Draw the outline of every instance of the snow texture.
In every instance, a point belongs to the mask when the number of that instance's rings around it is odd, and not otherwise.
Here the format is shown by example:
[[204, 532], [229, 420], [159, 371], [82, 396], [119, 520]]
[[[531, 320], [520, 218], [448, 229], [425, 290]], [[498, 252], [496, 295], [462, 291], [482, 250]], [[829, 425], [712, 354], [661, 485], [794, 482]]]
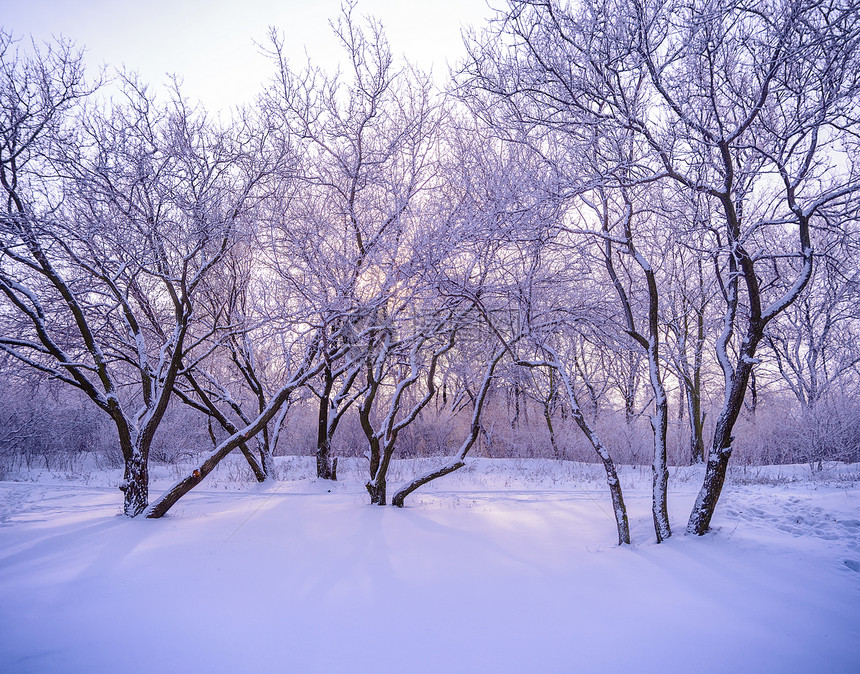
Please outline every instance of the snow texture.
[[[367, 505], [360, 463], [343, 460], [343, 483], [312, 480], [313, 459], [279, 459], [283, 482], [258, 486], [238, 485], [217, 472], [159, 521], [121, 517], [115, 474], [91, 474], [87, 486], [40, 478], [35, 482], [0, 482], [0, 672], [395, 672], [846, 672], [860, 672], [860, 488], [850, 482], [812, 483], [799, 477], [809, 468], [796, 467], [796, 481], [774, 480], [776, 484], [729, 483], [715, 518], [715, 530], [704, 538], [676, 535], [661, 546], [653, 543], [648, 470], [620, 470], [635, 545], [618, 548], [610, 502], [598, 467], [543, 461], [474, 460], [461, 470], [413, 494], [405, 509]], [[680, 532], [696, 493], [698, 475], [674, 471], [669, 505], [673, 528]], [[392, 466], [392, 483], [422, 472], [435, 463], [397, 462]]]

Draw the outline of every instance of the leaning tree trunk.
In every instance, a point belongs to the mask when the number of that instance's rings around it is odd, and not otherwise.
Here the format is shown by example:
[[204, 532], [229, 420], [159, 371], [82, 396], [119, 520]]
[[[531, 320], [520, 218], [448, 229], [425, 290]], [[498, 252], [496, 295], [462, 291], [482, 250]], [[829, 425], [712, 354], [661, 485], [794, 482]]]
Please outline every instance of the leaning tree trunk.
[[454, 472], [465, 466], [465, 462], [459, 457], [449, 463], [433, 471], [427, 473], [413, 480], [398, 491], [392, 499], [392, 505], [401, 508], [405, 506], [405, 498], [414, 491], [429, 482]]
[[316, 351], [313, 343], [301, 367], [293, 379], [276, 393], [265, 408], [254, 421], [243, 429], [233, 434], [219, 445], [202, 464], [174, 485], [153, 503], [145, 509], [144, 514], [146, 518], [161, 518], [181, 498], [198, 484], [228, 455], [236, 448], [248, 442], [254, 437], [272, 420], [296, 389], [303, 385], [312, 377], [319, 373], [322, 365], [311, 368]]
[[[196, 393], [202, 404], [202, 411], [208, 414], [208, 432], [214, 448], [219, 446], [212, 426], [212, 419], [216, 420], [220, 426], [230, 434], [237, 432], [238, 428], [217, 408], [201, 385], [197, 381], [191, 372], [187, 371], [183, 374]], [[267, 473], [253, 455], [247, 444], [243, 443], [239, 448], [258, 482], [264, 482], [267, 478]], [[182, 401], [193, 407], [198, 407], [190, 398], [177, 389], [176, 393]], [[239, 415], [244, 423], [249, 422], [243, 415]]]
[[[712, 445], [707, 460], [705, 478], [687, 524], [687, 533], [701, 536], [707, 532], [723, 487], [733, 442], [732, 432], [742, 407], [754, 365], [759, 362], [755, 355], [767, 324], [795, 301], [810, 280], [813, 266], [813, 253], [809, 232], [809, 213], [803, 214], [792, 204], [792, 209], [798, 217], [801, 251], [802, 267], [794, 281], [784, 294], [763, 311], [761, 305], [761, 292], [753, 260], [741, 245], [736, 245], [728, 265], [732, 276], [727, 288], [727, 309], [724, 319], [724, 328], [718, 343], [717, 352], [725, 373], [726, 381], [726, 395], [723, 408], [717, 420]], [[748, 310], [746, 333], [739, 347], [736, 362], [733, 369], [728, 357], [727, 346], [733, 332], [737, 315], [739, 278], [743, 279], [747, 290]], [[739, 241], [740, 228], [729, 198], [725, 196], [726, 211], [730, 224], [730, 241]]]
[[479, 437], [481, 429], [480, 421], [485, 402], [488, 396], [495, 369], [505, 353], [505, 349], [500, 349], [491, 359], [485, 371], [481, 386], [476, 396], [470, 429], [470, 433], [461, 446], [456, 457], [446, 465], [416, 478], [396, 492], [391, 503], [397, 507], [403, 507], [407, 496], [425, 484], [454, 472], [465, 466], [465, 460], [466, 456]]
[[603, 464], [607, 482], [610, 492], [617, 529], [619, 545], [631, 543], [628, 518], [622, 492], [621, 484], [610, 453], [594, 430], [583, 415], [571, 382], [558, 357], [554, 350], [548, 349], [555, 361], [554, 366], [558, 372], [565, 387], [574, 420], [587, 438]]
[[245, 428], [233, 434], [219, 445], [200, 466], [194, 469], [184, 478], [175, 484], [163, 495], [145, 509], [144, 514], [146, 518], [159, 518], [166, 514], [175, 503], [198, 484], [228, 455], [235, 449], [251, 440], [277, 411], [286, 400], [287, 394], [278, 394], [263, 413], [251, 424]]
[[[625, 249], [635, 260], [645, 276], [648, 292], [648, 329], [647, 338], [637, 330], [629, 297], [615, 269], [613, 262], [613, 247], [608, 220], [604, 218], [603, 231], [605, 236], [604, 263], [617, 294], [625, 319], [628, 334], [645, 352], [648, 362], [650, 383], [654, 396], [655, 411], [650, 421], [654, 436], [654, 447], [652, 463], [652, 513], [657, 543], [661, 542], [672, 536], [668, 515], [667, 495], [668, 479], [667, 456], [668, 399], [660, 373], [659, 340], [660, 332], [659, 293], [654, 269], [649, 262], [634, 246], [631, 222], [633, 215], [632, 204], [624, 192], [627, 217], [624, 222]], [[629, 420], [629, 399], [626, 405]]]
[[737, 367], [731, 380], [730, 388], [720, 415], [717, 420], [711, 449], [708, 455], [704, 480], [689, 519], [686, 530], [688, 534], [703, 535], [707, 532], [723, 487], [733, 443], [732, 431], [743, 405], [744, 398], [754, 361], [752, 355], [756, 349], [747, 342], [742, 350]]
[[628, 519], [620, 482], [612, 459], [607, 449], [585, 420], [580, 410], [575, 408], [573, 415], [576, 422], [589, 440], [602, 462], [605, 470], [607, 484], [609, 488], [617, 527], [619, 545], [631, 543]]

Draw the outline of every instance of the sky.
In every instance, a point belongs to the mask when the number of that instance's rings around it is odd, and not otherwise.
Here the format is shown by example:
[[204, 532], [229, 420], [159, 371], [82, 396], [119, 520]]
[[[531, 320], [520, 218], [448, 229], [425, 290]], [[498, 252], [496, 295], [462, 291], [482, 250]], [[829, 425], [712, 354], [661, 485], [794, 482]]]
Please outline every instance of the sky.
[[[316, 63], [333, 71], [341, 54], [328, 22], [339, 14], [341, 0], [202, 0], [77, 0], [28, 0], [24, 2], [0, 0], [0, 25], [15, 36], [43, 41], [61, 35], [86, 48], [86, 64], [93, 72], [101, 65], [124, 66], [141, 74], [143, 81], [157, 86], [168, 82], [168, 73], [182, 76], [184, 94], [203, 103], [209, 110], [226, 110], [234, 105], [250, 102], [272, 71], [258, 44], [265, 44], [269, 25], [278, 28], [284, 36], [287, 56], [298, 70], [309, 56]], [[440, 81], [463, 53], [461, 30], [470, 25], [480, 25], [492, 12], [486, 0], [436, 0], [432, 2], [413, 0], [359, 0], [356, 10], [360, 16], [371, 15], [382, 21], [395, 56], [404, 55], [423, 69], [431, 69]], [[491, 0], [498, 6], [502, 0]]]

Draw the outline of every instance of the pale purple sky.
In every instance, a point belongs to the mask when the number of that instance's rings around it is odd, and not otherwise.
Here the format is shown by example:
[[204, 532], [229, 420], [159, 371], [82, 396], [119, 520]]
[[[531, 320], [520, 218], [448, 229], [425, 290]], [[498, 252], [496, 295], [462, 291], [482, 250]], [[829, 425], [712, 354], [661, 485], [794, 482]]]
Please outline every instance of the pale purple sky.
[[[87, 66], [94, 70], [100, 65], [119, 66], [123, 64], [140, 73], [144, 81], [157, 86], [166, 82], [166, 73], [176, 73], [184, 78], [183, 92], [215, 110], [250, 101], [272, 70], [254, 42], [265, 42], [269, 24], [283, 31], [290, 60], [300, 67], [305, 61], [305, 48], [316, 64], [334, 69], [341, 55], [327, 22], [338, 15], [341, 0], [190, 0], [76, 0], [27, 0], [23, 2], [4, 2], [0, 23], [18, 37], [32, 36], [39, 41], [60, 34], [87, 48]], [[372, 15], [383, 21], [394, 55], [406, 54], [411, 61], [443, 78], [447, 72], [447, 63], [456, 61], [463, 53], [460, 29], [471, 24], [480, 25], [491, 13], [486, 0], [358, 0], [358, 15]], [[503, 4], [502, 0], [492, 0], [494, 6]]]

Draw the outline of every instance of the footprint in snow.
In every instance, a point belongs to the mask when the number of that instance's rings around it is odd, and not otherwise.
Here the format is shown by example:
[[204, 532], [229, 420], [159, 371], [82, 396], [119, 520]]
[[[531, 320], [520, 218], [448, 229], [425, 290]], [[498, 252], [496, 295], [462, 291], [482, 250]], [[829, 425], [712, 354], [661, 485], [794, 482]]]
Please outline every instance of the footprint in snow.
[[853, 560], [844, 560], [844, 564], [850, 569], [856, 572], [860, 573], [860, 562]]

